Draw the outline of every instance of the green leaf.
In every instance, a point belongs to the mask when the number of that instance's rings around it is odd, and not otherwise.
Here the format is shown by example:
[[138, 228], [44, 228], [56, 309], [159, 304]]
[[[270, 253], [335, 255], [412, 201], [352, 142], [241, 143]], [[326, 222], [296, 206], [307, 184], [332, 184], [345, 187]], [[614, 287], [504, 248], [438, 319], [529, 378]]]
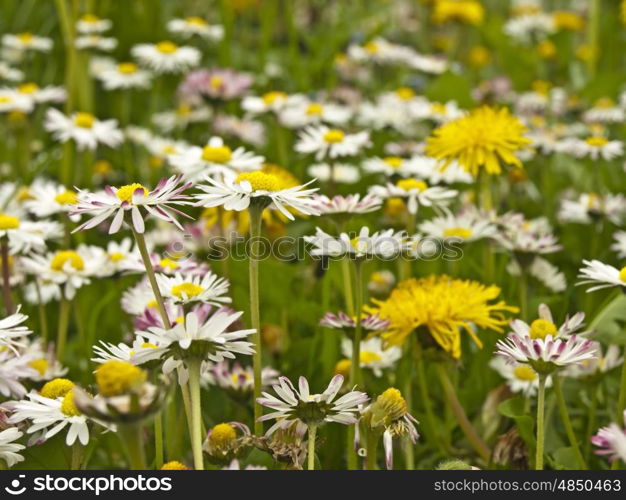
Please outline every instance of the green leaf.
[[476, 104], [471, 96], [471, 86], [467, 79], [457, 74], [450, 72], [446, 72], [441, 75], [430, 84], [425, 93], [426, 97], [432, 101], [443, 102], [454, 100], [462, 107], [471, 108]]
[[589, 325], [591, 329], [595, 330], [594, 339], [607, 344], [611, 344], [626, 345], [626, 295], [620, 293], [604, 307], [595, 317]]
[[498, 407], [498, 411], [504, 416], [511, 418], [515, 421], [519, 434], [531, 451], [535, 450], [536, 444], [534, 430], [534, 419], [525, 413], [525, 401], [523, 397], [519, 396], [520, 397], [511, 398], [502, 402]]

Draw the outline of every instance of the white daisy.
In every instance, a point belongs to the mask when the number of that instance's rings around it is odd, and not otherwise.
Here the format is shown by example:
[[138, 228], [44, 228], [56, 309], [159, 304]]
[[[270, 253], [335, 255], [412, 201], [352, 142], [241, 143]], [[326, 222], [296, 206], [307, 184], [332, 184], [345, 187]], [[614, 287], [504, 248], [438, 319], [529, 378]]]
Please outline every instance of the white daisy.
[[74, 397], [73, 388], [63, 395], [54, 399], [42, 396], [34, 391], [26, 395], [29, 400], [17, 401], [13, 406], [13, 414], [9, 419], [9, 423], [18, 423], [28, 419], [32, 422], [26, 433], [30, 434], [42, 431], [44, 440], [49, 439], [68, 427], [65, 442], [66, 446], [71, 446], [78, 440], [84, 447], [89, 443], [89, 437], [88, 418], [80, 413], [74, 403]]
[[29, 50], [41, 52], [48, 52], [52, 49], [53, 43], [52, 39], [44, 37], [37, 36], [29, 32], [24, 32], [17, 34], [6, 34], [2, 36], [2, 44], [7, 48], [19, 51], [29, 51]]
[[[382, 370], [393, 368], [402, 356], [402, 351], [400, 347], [395, 346], [391, 346], [385, 349], [383, 347], [383, 340], [379, 337], [372, 337], [361, 342], [359, 355], [361, 368], [370, 369], [376, 377], [382, 377]], [[343, 355], [348, 358], [352, 357], [353, 344], [350, 339], [344, 338], [341, 345]]]
[[626, 259], [626, 231], [619, 231], [613, 234], [614, 242], [610, 248], [617, 253], [618, 258]]
[[431, 187], [424, 181], [414, 178], [400, 179], [396, 184], [388, 183], [384, 186], [373, 186], [369, 188], [369, 192], [384, 199], [393, 198], [403, 198], [408, 200], [407, 206], [409, 213], [416, 214], [420, 205], [428, 207], [433, 207], [435, 210], [446, 207], [458, 193], [457, 191], [437, 186]]
[[192, 185], [188, 183], [181, 184], [181, 176], [174, 176], [161, 179], [154, 190], [150, 191], [138, 183], [118, 187], [106, 186], [104, 192], [95, 193], [79, 190], [79, 202], [74, 211], [69, 215], [80, 215], [85, 214], [92, 215], [91, 219], [77, 227], [74, 231], [79, 231], [93, 228], [113, 216], [113, 219], [109, 228], [109, 234], [113, 234], [119, 231], [124, 221], [139, 233], [144, 233], [145, 229], [144, 216], [152, 216], [173, 224], [182, 229], [180, 223], [176, 220], [175, 215], [187, 216], [172, 206], [188, 204], [188, 196], [182, 193]]
[[229, 327], [239, 319], [243, 313], [239, 312], [233, 313], [223, 310], [217, 310], [206, 322], [201, 322], [194, 311], [187, 314], [184, 321], [177, 323], [170, 329], [165, 329], [158, 327], [152, 327], [137, 334], [145, 338], [148, 343], [158, 346], [147, 352], [151, 360], [157, 352], [163, 360], [163, 373], [167, 375], [173, 371], [178, 370], [179, 383], [184, 384], [188, 378], [188, 368], [185, 364], [186, 357], [200, 355], [205, 359], [215, 362], [220, 362], [226, 358], [234, 359], [236, 354], [250, 355], [254, 353], [254, 345], [246, 340], [249, 335], [253, 334], [257, 330], [251, 329], [229, 331]]
[[337, 158], [357, 155], [365, 148], [371, 145], [368, 131], [364, 131], [353, 134], [348, 134], [341, 130], [337, 129], [332, 129], [323, 124], [318, 126], [310, 126], [300, 132], [298, 140], [295, 146], [295, 150], [300, 153], [309, 154], [315, 154], [315, 158], [319, 161], [323, 159], [331, 160]]
[[[218, 386], [231, 394], [238, 396], [247, 396], [253, 393], [254, 386], [254, 379], [253, 370], [251, 366], [242, 367], [237, 361], [231, 366], [225, 361], [207, 367], [203, 375], [203, 382]], [[268, 387], [278, 383], [279, 372], [271, 367], [263, 367], [261, 375], [262, 387]]]
[[87, 13], [81, 16], [76, 23], [76, 28], [79, 33], [84, 34], [88, 34], [101, 33], [109, 30], [112, 26], [112, 21], [108, 19], [102, 19], [95, 15]]
[[102, 83], [105, 90], [128, 89], [135, 88], [142, 89], [146, 89], [150, 87], [152, 76], [148, 71], [140, 69], [135, 63], [129, 62], [122, 62], [108, 69], [106, 69], [98, 73], [97, 77]]
[[626, 118], [626, 112], [619, 106], [614, 103], [613, 100], [606, 98], [602, 98], [597, 101], [593, 107], [583, 113], [582, 117], [583, 121], [590, 123], [598, 123], [602, 124], [609, 123], [622, 123]]
[[167, 73], [180, 73], [199, 64], [201, 58], [201, 54], [196, 48], [185, 46], [180, 47], [170, 41], [162, 41], [156, 44], [143, 44], [135, 45], [131, 50], [131, 54], [144, 65], [153, 70], [158, 74]]
[[352, 111], [347, 107], [331, 103], [321, 103], [304, 98], [296, 102], [288, 103], [285, 108], [279, 111], [279, 120], [282, 125], [289, 128], [301, 128], [305, 126], [321, 123], [331, 124], [335, 126], [343, 126], [351, 117]]
[[571, 155], [577, 158], [581, 158], [588, 157], [594, 160], [601, 158], [607, 161], [623, 156], [623, 142], [616, 140], [609, 140], [605, 137], [601, 136], [590, 136], [585, 139], [571, 138], [564, 139], [558, 142], [555, 147], [556, 151]]
[[13, 112], [30, 113], [34, 108], [34, 101], [28, 96], [18, 92], [14, 89], [8, 88], [0, 89], [0, 113], [9, 113]]
[[347, 196], [337, 195], [331, 198], [324, 195], [313, 195], [313, 204], [321, 215], [330, 215], [361, 214], [370, 213], [379, 210], [382, 204], [382, 200], [375, 195], [369, 194], [362, 197], [358, 194], [345, 195]]
[[117, 147], [123, 140], [123, 135], [117, 126], [118, 122], [114, 119], [101, 121], [97, 119], [94, 115], [84, 112], [75, 113], [69, 117], [55, 109], [51, 108], [46, 111], [46, 119], [44, 126], [47, 131], [52, 132], [55, 139], [64, 143], [71, 139], [75, 141], [79, 151], [84, 149], [95, 150], [99, 143], [106, 145], [113, 148]]
[[621, 194], [611, 194], [601, 195], [594, 193], [583, 193], [574, 199], [562, 198], [557, 217], [560, 221], [578, 223], [589, 224], [597, 221], [599, 217], [604, 217], [616, 225], [620, 225], [626, 214], [626, 197]]
[[339, 184], [353, 184], [359, 181], [361, 177], [361, 174], [358, 168], [352, 165], [341, 163], [319, 163], [311, 165], [307, 168], [308, 175], [322, 182], [331, 182]]
[[[286, 93], [281, 91], [270, 91], [261, 96], [247, 96], [243, 98], [241, 105], [243, 110], [254, 115], [269, 112], [278, 112], [285, 108], [294, 97], [290, 96]], [[296, 95], [295, 99], [299, 99]]]
[[455, 239], [462, 242], [469, 242], [481, 239], [495, 237], [497, 230], [496, 226], [486, 217], [481, 215], [475, 210], [466, 210], [455, 215], [450, 213], [429, 220], [424, 222], [419, 225], [419, 231], [429, 236], [441, 239]]
[[395, 232], [391, 229], [376, 232], [370, 236], [368, 227], [364, 226], [356, 237], [343, 232], [337, 237], [329, 235], [318, 227], [314, 236], [305, 236], [304, 240], [312, 245], [311, 256], [349, 257], [357, 259], [370, 259], [375, 258], [390, 259], [399, 255], [410, 248], [413, 242], [404, 231]]
[[594, 284], [591, 288], [587, 289], [587, 293], [602, 289], [616, 286], [626, 288], [626, 266], [619, 269], [607, 264], [605, 264], [598, 260], [583, 260], [584, 267], [580, 268], [578, 278], [584, 279], [578, 282], [577, 285], [588, 284]]
[[81, 245], [75, 250], [64, 250], [44, 255], [32, 255], [23, 259], [22, 262], [25, 272], [62, 287], [64, 297], [70, 301], [75, 295], [78, 288], [91, 283], [91, 278], [97, 276], [102, 265], [100, 261], [92, 258], [92, 254], [87, 247]]
[[[500, 374], [504, 378], [509, 389], [514, 393], [522, 393], [527, 396], [534, 396], [538, 390], [539, 382], [539, 376], [528, 364], [521, 364], [511, 363], [502, 357], [496, 356], [489, 362], [489, 366]], [[546, 387], [551, 386], [552, 382], [551, 376], [546, 379]]]
[[28, 82], [20, 85], [15, 89], [18, 94], [30, 97], [36, 105], [37, 104], [52, 102], [59, 103], [66, 101], [67, 93], [63, 87], [57, 86], [50, 86], [40, 87], [36, 83]]
[[558, 243], [557, 239], [552, 233], [552, 229], [546, 218], [538, 218], [529, 220], [525, 219], [524, 214], [513, 212], [509, 212], [499, 217], [496, 221], [499, 228], [498, 234], [495, 240], [500, 246], [509, 251], [533, 254], [545, 254], [557, 252], [563, 248]]
[[58, 214], [66, 214], [74, 209], [78, 199], [77, 193], [73, 190], [69, 190], [62, 185], [52, 181], [34, 182], [28, 189], [29, 196], [24, 202], [24, 207], [31, 213], [39, 218], [49, 217]]
[[200, 184], [196, 186], [204, 193], [196, 194], [197, 205], [207, 207], [223, 206], [227, 210], [234, 210], [239, 211], [247, 209], [251, 203], [259, 203], [264, 206], [277, 209], [290, 220], [294, 220], [294, 216], [287, 208], [291, 208], [308, 215], [319, 215], [318, 210], [314, 207], [311, 196], [318, 188], [305, 188], [314, 181], [281, 190], [281, 181], [276, 175], [259, 171], [239, 174], [235, 179], [227, 179], [222, 183], [208, 177], [204, 178], [208, 184]]
[[32, 251], [41, 251], [45, 250], [47, 240], [59, 238], [62, 233], [62, 225], [57, 222], [43, 220], [36, 222], [22, 220], [17, 217], [0, 213], [0, 238], [8, 238], [9, 251], [11, 254], [28, 253]]
[[184, 103], [179, 105], [176, 109], [157, 113], [152, 116], [152, 121], [162, 132], [167, 133], [177, 129], [183, 129], [194, 123], [207, 123], [212, 116], [212, 112], [210, 108], [206, 106], [193, 107]]
[[[601, 455], [608, 455], [610, 461], [621, 460], [626, 462], [626, 429], [615, 423], [611, 423], [609, 426], [603, 427], [591, 438], [591, 442], [600, 449], [596, 451], [596, 454]], [[626, 410], [624, 413], [624, 425], [626, 428]]]
[[264, 391], [262, 397], [257, 399], [257, 403], [272, 409], [271, 413], [261, 416], [258, 421], [265, 421], [275, 419], [276, 423], [266, 432], [266, 436], [272, 435], [276, 430], [288, 428], [295, 422], [318, 425], [323, 422], [335, 422], [347, 425], [355, 424], [358, 420], [360, 406], [366, 403], [369, 399], [365, 393], [357, 391], [351, 391], [336, 399], [337, 395], [343, 384], [343, 376], [335, 375], [324, 392], [320, 394], [310, 394], [308, 381], [304, 377], [300, 377], [298, 390], [286, 377], [280, 377], [277, 384], [272, 387], [278, 398]]
[[0, 432], [0, 457], [5, 461], [8, 468], [10, 468], [17, 463], [23, 461], [24, 457], [18, 453], [26, 447], [26, 446], [13, 442], [22, 437], [23, 433], [15, 427], [10, 427]]
[[156, 275], [159, 288], [164, 296], [176, 304], [187, 304], [195, 302], [200, 302], [215, 305], [220, 305], [230, 303], [231, 299], [227, 295], [229, 287], [229, 282], [225, 278], [221, 278], [209, 271], [205, 274], [201, 275], [184, 275], [178, 272], [172, 276], [168, 276], [160, 273]]
[[583, 363], [567, 367], [563, 372], [564, 376], [575, 378], [582, 378], [591, 377], [597, 375], [603, 375], [623, 364], [623, 359], [620, 347], [614, 344], [607, 347], [606, 351], [603, 354], [601, 343], [594, 341], [596, 349], [597, 357], [591, 359]]
[[13, 82], [18, 82], [24, 79], [24, 75], [21, 70], [14, 68], [4, 61], [0, 61], [0, 80], [5, 80]]
[[6, 317], [0, 321], [0, 346], [10, 349], [16, 354], [18, 354], [17, 348], [26, 348], [26, 337], [33, 332], [27, 326], [22, 325], [29, 317], [20, 313], [21, 306], [18, 306], [15, 313]]
[[[320, 321], [319, 325], [326, 328], [337, 329], [342, 330], [349, 335], [354, 332], [356, 325], [356, 318], [348, 315], [345, 312], [341, 311], [337, 314], [327, 312]], [[361, 317], [361, 327], [366, 332], [381, 332], [385, 330], [389, 327], [389, 321], [381, 318], [376, 314], [368, 314]]]
[[207, 40], [216, 41], [220, 41], [224, 35], [224, 28], [220, 25], [211, 25], [201, 18], [196, 16], [192, 16], [182, 19], [173, 19], [167, 22], [167, 27], [168, 31], [181, 36], [185, 38], [189, 38], [196, 35]]
[[75, 39], [75, 47], [79, 50], [97, 49], [106, 52], [113, 51], [117, 46], [118, 42], [115, 38], [105, 37], [95, 34], [89, 34], [91, 35], [80, 36]]
[[214, 136], [210, 138], [206, 146], [202, 147], [192, 146], [187, 148], [181, 152], [170, 155], [168, 159], [172, 166], [182, 173], [186, 179], [198, 181], [205, 175], [213, 175], [220, 174], [234, 177], [238, 173], [260, 169], [265, 161], [264, 157], [256, 155], [240, 147], [233, 150], [225, 144], [222, 138]]

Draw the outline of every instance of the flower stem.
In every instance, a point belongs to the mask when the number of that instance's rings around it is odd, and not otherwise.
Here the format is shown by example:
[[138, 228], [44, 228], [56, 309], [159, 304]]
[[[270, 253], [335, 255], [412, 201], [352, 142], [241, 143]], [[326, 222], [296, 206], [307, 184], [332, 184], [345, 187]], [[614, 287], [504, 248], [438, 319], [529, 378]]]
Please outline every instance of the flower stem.
[[583, 457], [575, 434], [572, 425], [563, 394], [561, 378], [555, 375], [554, 377], [554, 388], [557, 401], [562, 422], [563, 422], [571, 447], [572, 446], [578, 465], [582, 469], [587, 469], [587, 466]]
[[621, 422], [623, 418], [624, 411], [626, 407], [626, 348], [624, 351], [624, 359], [621, 372], [621, 376], [620, 389], [618, 398], [617, 409], [617, 422]]
[[70, 305], [70, 301], [64, 297], [62, 297], [60, 303], [58, 329], [57, 335], [56, 356], [57, 360], [62, 361], [65, 349], [69, 324]]
[[192, 432], [191, 436], [194, 465], [195, 470], [204, 470], [202, 446], [202, 422], [201, 403], [200, 380], [200, 369], [201, 361], [198, 359], [191, 359], [188, 361], [189, 377], [189, 388], [191, 400], [191, 408]]
[[139, 424], [135, 423], [131, 424], [128, 423], [124, 424], [119, 424], [118, 429], [120, 439], [125, 450], [130, 464], [131, 470], [146, 470], [144, 450], [142, 440], [142, 432]]
[[8, 237], [2, 237], [0, 244], [1, 254], [0, 258], [2, 262], [2, 281], [3, 295], [6, 314], [7, 316], [13, 314], [15, 310], [11, 292], [10, 279], [10, 267], [8, 245]]
[[537, 426], [536, 451], [535, 470], [543, 470], [544, 447], [545, 433], [544, 423], [545, 413], [545, 394], [546, 376], [541, 374], [539, 376], [537, 407]]
[[315, 445], [317, 429], [317, 424], [309, 424], [308, 427], [308, 457], [307, 455], [308, 470], [314, 470], [315, 464]]
[[377, 454], [379, 438], [379, 434], [376, 433], [368, 429], [367, 434], [367, 443], [366, 441], [367, 451], [366, 460], [367, 470], [378, 470], [377, 459]]
[[156, 415], [154, 419], [155, 458], [155, 468], [159, 470], [162, 466], [164, 461], [163, 432], [163, 418], [162, 413], [160, 410]]
[[440, 440], [437, 426], [435, 422], [430, 395], [426, 381], [426, 372], [422, 355], [416, 357], [416, 366], [418, 387], [421, 401], [426, 417], [426, 424], [428, 428], [428, 434], [427, 438], [435, 443], [442, 453], [446, 453], [445, 447], [442, 441]]
[[361, 313], [363, 298], [362, 273], [361, 262], [357, 260], [354, 263], [356, 287], [355, 292], [355, 324], [356, 322], [352, 351], [352, 358], [350, 368], [350, 377], [349, 382], [352, 388], [353, 387], [361, 382], [360, 357], [360, 345], [362, 334]]
[[442, 385], [447, 402], [457, 421], [474, 450], [478, 453], [485, 462], [489, 461], [491, 452], [471, 423], [459, 401], [452, 383], [450, 380], [445, 367], [442, 363], [437, 363], [436, 367], [440, 381]]
[[83, 450], [84, 452], [83, 445], [79, 441], [75, 441], [72, 446], [71, 453], [71, 470], [80, 470], [83, 460], [83, 455], [84, 457]]
[[46, 307], [42, 299], [41, 288], [40, 283], [38, 279], [35, 279], [35, 289], [37, 297], [37, 301], [39, 321], [39, 325], [44, 344], [47, 344], [48, 340], [48, 328], [46, 312]]
[[259, 301], [259, 283], [258, 274], [259, 270], [258, 251], [258, 240], [261, 236], [262, 214], [262, 208], [258, 206], [250, 206], [249, 210], [250, 220], [250, 235], [252, 243], [249, 258], [249, 284], [251, 325], [255, 332], [253, 336], [254, 347], [255, 351], [253, 357], [254, 387], [254, 430], [255, 434], [259, 435], [263, 434], [263, 424], [257, 420], [262, 416], [262, 407], [257, 400], [261, 397], [262, 381], [262, 352]]
[[596, 418], [598, 403], [598, 385], [592, 382], [590, 390], [591, 398], [590, 406], [588, 412], [586, 431], [584, 438], [585, 445], [584, 448], [584, 456], [590, 457], [589, 456], [591, 449], [591, 437], [595, 429], [596, 422]]
[[350, 259], [347, 257], [341, 260], [342, 273], [344, 285], [344, 294], [346, 306], [347, 313], [352, 317], [355, 313], [354, 302], [354, 297], [352, 289], [352, 284], [350, 268]]
[[521, 318], [525, 320], [528, 316], [528, 288], [527, 271], [526, 267], [520, 265], [519, 288], [519, 296], [520, 310]]

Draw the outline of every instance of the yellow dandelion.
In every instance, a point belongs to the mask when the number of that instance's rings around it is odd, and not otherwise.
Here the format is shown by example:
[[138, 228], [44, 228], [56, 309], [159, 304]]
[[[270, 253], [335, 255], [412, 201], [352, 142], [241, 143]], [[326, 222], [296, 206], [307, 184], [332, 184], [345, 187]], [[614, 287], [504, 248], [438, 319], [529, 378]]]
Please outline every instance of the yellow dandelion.
[[501, 166], [502, 162], [522, 169], [522, 164], [514, 153], [530, 144], [530, 140], [523, 135], [526, 130], [525, 126], [505, 108], [497, 109], [487, 106], [483, 106], [472, 111], [467, 115], [447, 123], [436, 129], [427, 140], [426, 154], [440, 160], [445, 168], [455, 159], [466, 170], [476, 177], [482, 167], [489, 174], [500, 174], [502, 170]]
[[487, 329], [502, 333], [509, 320], [506, 313], [517, 313], [519, 308], [507, 305], [504, 301], [492, 302], [500, 296], [501, 289], [494, 285], [489, 286], [474, 281], [456, 279], [443, 275], [435, 275], [428, 277], [403, 281], [394, 289], [387, 300], [373, 300], [374, 306], [366, 308], [369, 313], [378, 313], [381, 317], [390, 321], [390, 328], [381, 335], [388, 344], [401, 345], [411, 333], [426, 332], [439, 347], [456, 359], [461, 357], [461, 331], [467, 332], [478, 346], [482, 348], [482, 343], [474, 330], [473, 325], [481, 329]]
[[433, 6], [432, 19], [435, 24], [443, 24], [455, 21], [466, 24], [479, 25], [483, 22], [485, 11], [483, 5], [479, 2], [475, 0], [437, 0]]

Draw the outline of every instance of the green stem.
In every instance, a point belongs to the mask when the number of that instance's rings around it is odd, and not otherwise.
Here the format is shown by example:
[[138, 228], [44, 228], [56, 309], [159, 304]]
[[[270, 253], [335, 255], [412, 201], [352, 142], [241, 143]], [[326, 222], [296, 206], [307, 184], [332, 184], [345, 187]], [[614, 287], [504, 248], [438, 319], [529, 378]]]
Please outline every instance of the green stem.
[[350, 377], [349, 382], [351, 387], [361, 383], [360, 356], [360, 345], [362, 333], [361, 313], [363, 298], [362, 271], [361, 262], [356, 259], [354, 268], [355, 272], [356, 289], [355, 290], [355, 323], [356, 323], [352, 349], [352, 356], [350, 368]]
[[62, 361], [63, 359], [66, 343], [69, 324], [70, 306], [71, 304], [69, 300], [62, 296], [60, 303], [59, 314], [59, 319], [57, 337], [56, 356], [57, 360]]
[[201, 361], [198, 359], [188, 359], [189, 379], [189, 387], [191, 402], [192, 435], [191, 436], [194, 465], [195, 470], [204, 470], [202, 446], [202, 422], [201, 403], [200, 380], [200, 369]]
[[420, 355], [416, 359], [416, 366], [418, 387], [421, 401], [426, 417], [426, 423], [428, 430], [428, 439], [435, 443], [442, 453], [446, 454], [445, 446], [439, 438], [438, 428], [435, 422], [431, 399], [426, 380], [426, 373], [424, 360]]
[[519, 265], [520, 269], [519, 284], [519, 292], [520, 314], [522, 319], [526, 319], [529, 313], [528, 308], [528, 288], [527, 271], [526, 267]]
[[445, 366], [441, 363], [437, 363], [436, 367], [439, 378], [442, 385], [447, 402], [457, 421], [474, 450], [478, 453], [485, 462], [489, 462], [491, 452], [489, 448], [478, 434], [468, 418], [457, 396], [453, 385], [450, 380]]
[[491, 211], [493, 208], [493, 203], [491, 189], [491, 180], [489, 174], [482, 169], [479, 174], [480, 190], [480, 198], [481, 206], [482, 210], [486, 211]]
[[14, 313], [15, 309], [12, 297], [10, 281], [10, 266], [8, 246], [8, 237], [2, 237], [0, 243], [1, 255], [0, 255], [2, 270], [2, 281], [3, 295], [6, 314], [8, 316]]
[[377, 459], [377, 454], [379, 438], [379, 434], [376, 433], [368, 429], [367, 433], [366, 450], [367, 448], [366, 462], [367, 470], [378, 470]]
[[47, 344], [48, 338], [48, 328], [45, 303], [44, 305], [42, 298], [40, 283], [37, 278], [35, 281], [35, 287], [37, 298], [37, 302], [39, 321], [39, 325], [44, 343]]
[[623, 418], [624, 411], [626, 408], [626, 348], [624, 351], [624, 359], [621, 372], [620, 390], [619, 393], [617, 407], [617, 422], [622, 422]]
[[351, 316], [355, 315], [354, 301], [354, 297], [352, 289], [352, 282], [350, 268], [350, 259], [346, 257], [341, 260], [342, 273], [344, 285], [344, 293], [346, 308], [347, 313]]
[[315, 445], [317, 429], [317, 424], [309, 424], [308, 429], [308, 457], [307, 455], [308, 470], [314, 470], [315, 464]]
[[[402, 393], [407, 405], [407, 412], [412, 415], [413, 412], [413, 385], [412, 383], [413, 379], [414, 357], [413, 355], [414, 351], [415, 335], [411, 335], [406, 345], [406, 368], [405, 377], [402, 383]], [[403, 439], [403, 448], [405, 460], [405, 468], [409, 470], [414, 470], [415, 466], [414, 453], [414, 449], [412, 441], [408, 438]]]
[[596, 73], [598, 56], [599, 56], [599, 39], [600, 17], [600, 0], [590, 0], [589, 4], [589, 17], [587, 29], [587, 45], [591, 52], [591, 56], [588, 60], [588, 65], [589, 79], [592, 80]]
[[80, 470], [83, 460], [84, 453], [84, 449], [82, 445], [79, 441], [75, 441], [72, 446], [71, 455], [71, 467], [70, 465], [71, 470]]
[[538, 396], [537, 403], [537, 426], [536, 451], [535, 470], [543, 470], [544, 449], [545, 431], [544, 425], [545, 423], [545, 392], [546, 376], [541, 374], [539, 376]]
[[598, 387], [596, 383], [591, 384], [591, 400], [588, 415], [586, 431], [584, 439], [585, 444], [584, 451], [584, 456], [590, 457], [589, 456], [591, 449], [591, 441], [590, 439], [593, 433], [596, 428], [596, 418], [598, 402]]
[[251, 251], [249, 258], [249, 282], [251, 323], [252, 327], [255, 331], [253, 338], [254, 347], [255, 351], [253, 357], [254, 387], [254, 432], [259, 436], [263, 434], [263, 424], [257, 420], [262, 416], [262, 407], [257, 400], [261, 397], [262, 381], [262, 352], [259, 301], [259, 281], [258, 240], [261, 236], [262, 216], [263, 209], [258, 206], [250, 206], [249, 210], [250, 220], [250, 235], [252, 240]]
[[142, 431], [140, 425], [136, 423], [118, 424], [118, 430], [120, 439], [125, 450], [130, 464], [131, 470], [146, 470], [145, 455], [142, 440]]
[[163, 418], [162, 413], [160, 410], [156, 415], [154, 421], [155, 448], [155, 468], [160, 470], [164, 462], [163, 430]]
[[583, 457], [575, 434], [572, 425], [567, 409], [563, 393], [561, 378], [555, 375], [553, 378], [554, 380], [554, 388], [557, 401], [562, 422], [563, 422], [571, 447], [572, 446], [578, 465], [582, 469], [587, 469], [585, 461]]

